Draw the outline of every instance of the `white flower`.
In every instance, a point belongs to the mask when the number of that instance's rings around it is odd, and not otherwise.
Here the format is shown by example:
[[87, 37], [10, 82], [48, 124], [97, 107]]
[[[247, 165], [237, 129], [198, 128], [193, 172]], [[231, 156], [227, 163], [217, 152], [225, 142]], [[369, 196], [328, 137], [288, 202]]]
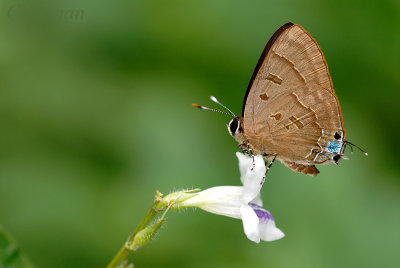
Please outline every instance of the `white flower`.
[[262, 207], [262, 202], [260, 198], [260, 191], [264, 181], [264, 177], [266, 169], [263, 157], [259, 155], [253, 157], [245, 155], [241, 153], [236, 153], [239, 160], [239, 167], [241, 175], [241, 179], [243, 186], [225, 186], [213, 187], [203, 191], [193, 194], [193, 197], [189, 198], [182, 202], [177, 203], [175, 208], [190, 207], [195, 206], [209, 212], [234, 218], [242, 219], [245, 235], [252, 241], [258, 243], [262, 240], [267, 241], [273, 241], [281, 238], [285, 235], [281, 230], [276, 227], [274, 219], [271, 213], [266, 210]]

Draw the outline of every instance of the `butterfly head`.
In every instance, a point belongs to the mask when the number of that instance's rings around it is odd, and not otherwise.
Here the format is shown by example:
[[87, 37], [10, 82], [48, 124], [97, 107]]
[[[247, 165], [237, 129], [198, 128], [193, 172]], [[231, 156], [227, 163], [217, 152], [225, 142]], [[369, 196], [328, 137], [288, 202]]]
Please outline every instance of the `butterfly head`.
[[245, 139], [243, 131], [243, 121], [241, 116], [236, 116], [231, 120], [227, 126], [229, 132], [231, 136], [241, 144], [245, 142]]

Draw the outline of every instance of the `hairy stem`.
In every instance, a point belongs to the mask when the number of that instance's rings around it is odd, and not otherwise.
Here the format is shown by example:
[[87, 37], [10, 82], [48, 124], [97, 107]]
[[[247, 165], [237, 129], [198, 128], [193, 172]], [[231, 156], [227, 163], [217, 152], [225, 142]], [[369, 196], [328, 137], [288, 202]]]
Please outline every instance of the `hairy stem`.
[[141, 223], [136, 229], [134, 233], [132, 234], [121, 248], [114, 257], [108, 265], [107, 268], [117, 268], [120, 263], [126, 259], [128, 255], [132, 250], [130, 246], [133, 242], [137, 233], [144, 229], [153, 219], [157, 214], [159, 212], [163, 210], [161, 208], [160, 210], [159, 202], [160, 204], [162, 194], [161, 193], [157, 191], [155, 199], [151, 208]]

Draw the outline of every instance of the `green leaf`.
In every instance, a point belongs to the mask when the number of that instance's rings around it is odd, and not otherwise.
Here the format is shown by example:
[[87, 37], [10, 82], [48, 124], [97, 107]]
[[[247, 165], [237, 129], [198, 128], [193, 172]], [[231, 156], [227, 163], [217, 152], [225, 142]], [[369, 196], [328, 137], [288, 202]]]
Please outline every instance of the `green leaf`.
[[2, 226], [0, 226], [0, 268], [33, 268], [34, 266], [30, 263], [22, 252], [21, 252], [16, 243], [10, 235], [6, 232]]

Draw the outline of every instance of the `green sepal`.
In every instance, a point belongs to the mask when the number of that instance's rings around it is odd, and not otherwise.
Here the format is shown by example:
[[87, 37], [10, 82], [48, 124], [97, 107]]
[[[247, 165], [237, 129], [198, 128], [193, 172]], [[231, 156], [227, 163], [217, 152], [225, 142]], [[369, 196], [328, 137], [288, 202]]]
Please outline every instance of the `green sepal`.
[[134, 251], [142, 247], [152, 240], [154, 236], [161, 227], [165, 221], [164, 217], [163, 217], [159, 219], [155, 222], [156, 223], [151, 224], [140, 231], [136, 234], [132, 242], [131, 243], [127, 242], [126, 247]]
[[200, 191], [200, 189], [196, 189], [179, 191], [171, 193], [164, 197], [160, 199], [156, 207], [156, 209], [161, 210], [165, 208], [169, 207], [172, 209], [179, 209], [183, 208], [180, 204], [193, 197], [197, 194], [196, 193]]

